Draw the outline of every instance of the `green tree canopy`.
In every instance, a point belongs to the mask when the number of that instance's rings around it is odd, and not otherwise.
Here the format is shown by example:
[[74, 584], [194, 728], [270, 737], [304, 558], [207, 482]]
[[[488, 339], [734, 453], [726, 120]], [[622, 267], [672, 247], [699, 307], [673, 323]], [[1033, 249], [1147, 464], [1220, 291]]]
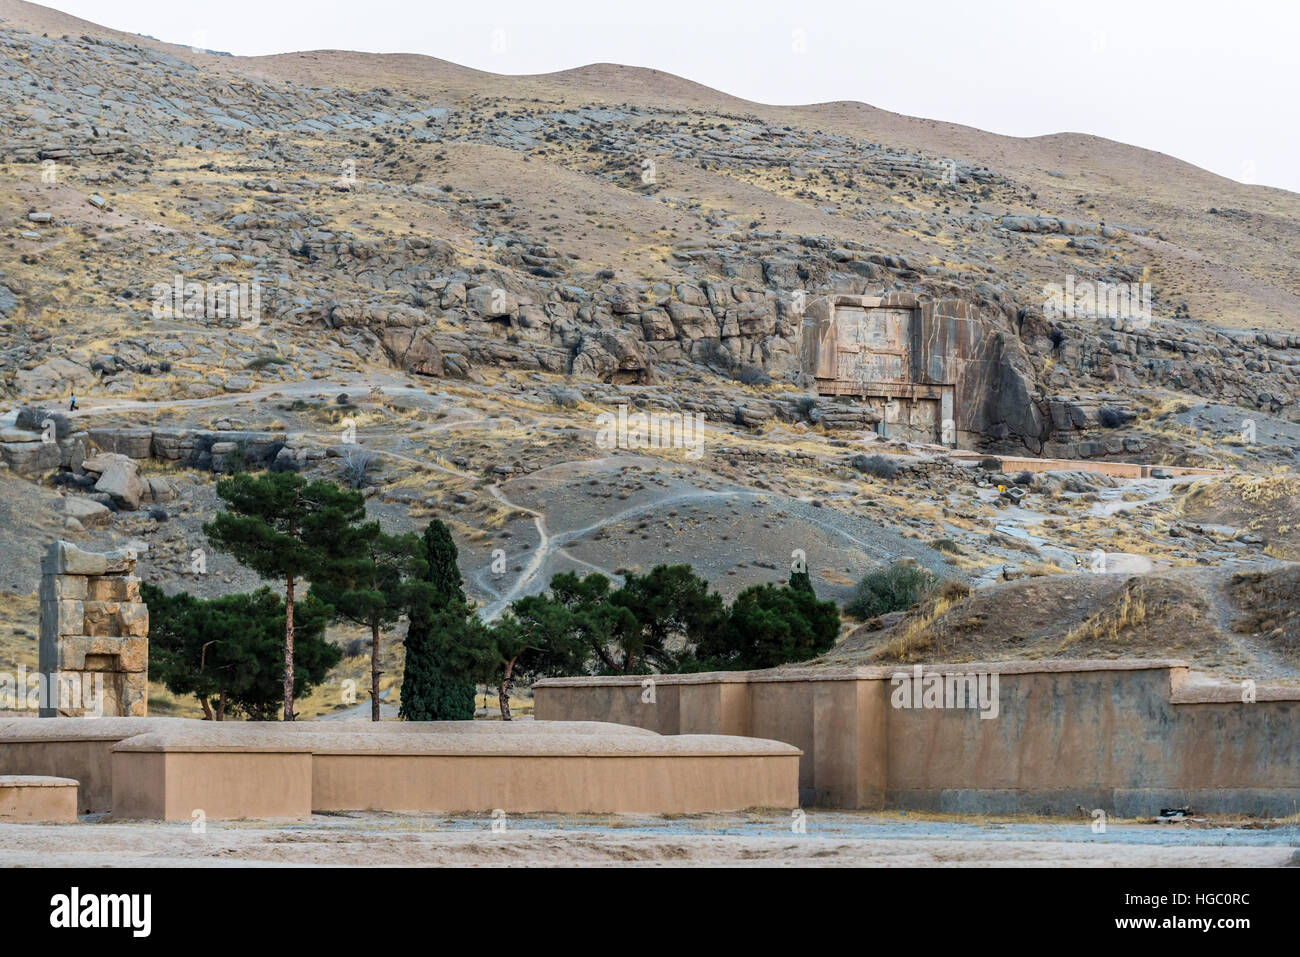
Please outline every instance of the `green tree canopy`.
[[590, 648], [588, 634], [590, 609], [579, 606], [571, 607], [551, 596], [535, 595], [520, 599], [495, 623], [483, 627], [475, 640], [479, 649], [477, 674], [487, 683], [498, 685], [499, 706], [503, 720], [511, 720], [509, 700], [513, 683], [518, 680], [577, 673], [583, 669]]
[[611, 674], [628, 673], [630, 669], [639, 672], [648, 672], [649, 668], [642, 655], [644, 640], [636, 618], [629, 608], [612, 600], [614, 591], [608, 578], [598, 573], [591, 573], [582, 578], [572, 572], [558, 574], [552, 578], [549, 599], [567, 609], [571, 615], [575, 644], [586, 650], [586, 657], [594, 659], [592, 666], [598, 673]]
[[839, 634], [839, 612], [834, 602], [817, 600], [809, 584], [792, 579], [787, 585], [764, 584], [746, 589], [740, 593], [727, 614], [725, 626], [699, 643], [698, 654], [712, 667], [724, 669], [760, 669], [809, 659], [827, 650], [833, 645]]
[[[286, 608], [280, 597], [266, 587], [253, 592], [202, 600], [186, 593], [169, 596], [148, 583], [141, 585], [141, 593], [150, 610], [150, 677], [161, 682], [174, 694], [197, 696], [208, 720], [222, 720], [228, 715], [242, 715], [255, 720], [271, 720], [282, 701], [283, 642]], [[297, 638], [294, 649], [296, 695], [308, 694], [338, 662], [342, 652], [324, 638], [325, 625], [332, 615], [332, 609], [310, 596], [298, 604]]]
[[676, 671], [691, 655], [695, 646], [721, 625], [725, 615], [725, 607], [721, 596], [709, 590], [708, 582], [696, 575], [689, 565], [661, 565], [654, 567], [647, 575], [627, 574], [623, 585], [609, 597], [612, 603], [627, 610], [635, 621], [635, 649], [629, 647], [623, 670], [634, 671], [639, 661], [661, 671]]
[[258, 475], [239, 474], [218, 482], [217, 491], [228, 507], [203, 526], [210, 543], [265, 578], [284, 582], [286, 615], [283, 642], [283, 669], [282, 678], [283, 720], [293, 720], [294, 681], [295, 589], [300, 580], [322, 572], [330, 563], [348, 554], [348, 548], [361, 533], [355, 525], [366, 517], [364, 498], [360, 493], [347, 491], [328, 481], [308, 481], [291, 471]]
[[380, 532], [378, 522], [369, 522], [352, 529], [348, 537], [354, 539], [339, 555], [319, 569], [309, 592], [333, 607], [339, 617], [366, 627], [371, 632], [371, 694], [372, 720], [380, 721], [381, 632], [394, 624], [415, 605], [428, 606], [433, 586], [424, 580], [428, 570], [423, 554], [423, 542], [415, 534], [391, 535]]

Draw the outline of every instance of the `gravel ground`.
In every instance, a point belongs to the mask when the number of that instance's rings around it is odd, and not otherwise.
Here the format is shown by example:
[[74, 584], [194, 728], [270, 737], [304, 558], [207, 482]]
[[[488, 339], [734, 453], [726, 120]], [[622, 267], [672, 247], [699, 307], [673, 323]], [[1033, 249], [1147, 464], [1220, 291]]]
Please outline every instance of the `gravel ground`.
[[488, 815], [460, 816], [359, 813], [320, 815], [298, 822], [209, 822], [201, 834], [186, 823], [86, 822], [75, 825], [0, 825], [0, 853], [7, 866], [373, 866], [377, 865], [546, 866], [672, 865], [677, 866], [1031, 866], [1137, 867], [1294, 866], [1300, 863], [1300, 827], [1249, 828], [1111, 823], [1106, 834], [1093, 834], [1087, 822], [970, 821], [808, 810], [802, 834], [794, 832], [795, 819], [783, 814], [704, 815], [673, 818], [622, 816], [517, 816], [495, 821]]

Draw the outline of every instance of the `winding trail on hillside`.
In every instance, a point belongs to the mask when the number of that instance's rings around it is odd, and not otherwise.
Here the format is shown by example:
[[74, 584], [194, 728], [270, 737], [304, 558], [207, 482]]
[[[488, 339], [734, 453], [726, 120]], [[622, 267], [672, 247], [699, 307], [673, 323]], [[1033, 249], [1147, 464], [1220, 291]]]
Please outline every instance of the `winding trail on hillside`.
[[[537, 545], [523, 569], [507, 589], [499, 592], [480, 581], [496, 597], [478, 609], [483, 621], [495, 620], [519, 597], [540, 590], [539, 578], [557, 555], [616, 580], [622, 577], [611, 569], [573, 555], [566, 546], [607, 527], [670, 507], [728, 499], [770, 499], [784, 496], [768, 491], [754, 491], [740, 486], [724, 489], [698, 489], [660, 496], [641, 504], [615, 512], [580, 528], [551, 532], [545, 512], [511, 499], [497, 481], [484, 487], [496, 502], [531, 519], [537, 536]], [[348, 392], [363, 402], [377, 386], [387, 395], [412, 395], [429, 398], [427, 389], [405, 385], [391, 377], [370, 376], [336, 380], [316, 380], [272, 385], [251, 391], [188, 399], [104, 399], [66, 414], [79, 418], [102, 414], [173, 409], [186, 410], [252, 404], [269, 399]], [[430, 457], [419, 457], [376, 444], [363, 446], [377, 456], [425, 470], [443, 473], [472, 483], [482, 477]], [[478, 412], [453, 422], [422, 424], [400, 436], [410, 443], [441, 432], [481, 425], [491, 417]], [[879, 554], [880, 546], [851, 533], [840, 524], [807, 514], [803, 519], [869, 555]], [[338, 434], [316, 430], [296, 430], [291, 435], [334, 445]], [[530, 429], [545, 430], [572, 425], [543, 415], [527, 422]], [[546, 469], [589, 464], [590, 459], [571, 459], [549, 464]], [[793, 498], [808, 506], [811, 498]]]

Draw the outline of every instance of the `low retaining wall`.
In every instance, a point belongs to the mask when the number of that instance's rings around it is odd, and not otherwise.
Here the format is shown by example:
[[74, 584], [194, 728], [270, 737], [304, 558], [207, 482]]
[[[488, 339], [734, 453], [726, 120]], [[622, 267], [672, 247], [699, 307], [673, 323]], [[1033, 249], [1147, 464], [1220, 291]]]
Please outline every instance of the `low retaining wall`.
[[775, 742], [715, 735], [660, 737], [549, 734], [541, 737], [484, 736], [468, 751], [463, 737], [437, 735], [397, 738], [375, 735], [359, 741], [323, 740], [313, 746], [312, 789], [314, 810], [325, 811], [350, 809], [408, 811], [501, 810], [512, 813], [690, 813], [758, 807], [797, 807], [797, 749]]
[[258, 736], [253, 738], [200, 731], [175, 731], [138, 735], [119, 742], [113, 747], [112, 812], [114, 819], [192, 820], [200, 812], [204, 818], [304, 818], [312, 812], [312, 754], [306, 736]]
[[0, 775], [0, 822], [33, 822], [48, 823], [77, 822], [77, 782], [69, 779], [44, 776], [18, 776]]
[[647, 729], [595, 722], [377, 722], [214, 723], [185, 719], [66, 719], [0, 721], [0, 773], [56, 773], [82, 782], [82, 813], [111, 810], [115, 818], [191, 820], [198, 811], [206, 818], [304, 817], [315, 811], [370, 810], [405, 811], [481, 811], [581, 813], [686, 813], [797, 806], [799, 749], [780, 742], [720, 735], [661, 736]]
[[[533, 686], [537, 719], [608, 720], [630, 723], [666, 734], [709, 733], [747, 735], [784, 741], [800, 748], [800, 796], [805, 803], [847, 808], [899, 807], [949, 812], [1073, 814], [1098, 808], [1118, 817], [1146, 816], [1164, 808], [1189, 806], [1198, 811], [1281, 816], [1300, 812], [1300, 690], [1256, 688], [1253, 703], [1244, 703], [1242, 685], [1194, 682], [1183, 661], [1025, 661], [913, 668], [867, 668], [836, 672], [744, 672], [654, 677], [651, 689], [642, 678], [544, 679]], [[983, 686], [988, 699], [961, 702], [957, 692], [974, 692]], [[952, 707], [943, 700], [950, 687]]]
[[106, 813], [112, 810], [112, 747], [123, 739], [148, 732], [204, 723], [193, 719], [104, 717], [96, 719], [72, 718], [17, 718], [0, 720], [0, 774], [26, 774], [59, 776], [79, 781], [77, 813]]
[[[214, 723], [185, 718], [156, 718], [42, 719], [22, 717], [0, 719], [0, 774], [33, 774], [62, 776], [79, 781], [78, 814], [103, 813], [113, 811], [113, 748], [118, 742], [143, 734], [214, 729]], [[626, 725], [598, 722], [552, 722], [545, 726], [534, 721], [504, 722], [356, 722], [294, 722], [265, 725], [280, 734], [362, 733], [367, 734], [428, 734], [433, 727], [443, 733], [533, 735], [540, 732], [582, 735], [619, 734], [650, 735], [654, 732]], [[221, 722], [220, 729], [235, 732], [256, 730], [259, 726], [243, 722]]]

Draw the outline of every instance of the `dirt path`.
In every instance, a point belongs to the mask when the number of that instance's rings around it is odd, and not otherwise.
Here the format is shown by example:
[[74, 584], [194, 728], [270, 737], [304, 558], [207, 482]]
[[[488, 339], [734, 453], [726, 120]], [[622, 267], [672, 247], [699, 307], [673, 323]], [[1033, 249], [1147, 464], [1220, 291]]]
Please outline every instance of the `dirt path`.
[[1218, 569], [1192, 569], [1181, 573], [1197, 584], [1209, 607], [1212, 622], [1229, 643], [1250, 663], [1252, 678], [1259, 680], [1300, 678], [1300, 670], [1256, 635], [1239, 634], [1235, 629], [1235, 623], [1242, 614], [1229, 595], [1230, 574]]

